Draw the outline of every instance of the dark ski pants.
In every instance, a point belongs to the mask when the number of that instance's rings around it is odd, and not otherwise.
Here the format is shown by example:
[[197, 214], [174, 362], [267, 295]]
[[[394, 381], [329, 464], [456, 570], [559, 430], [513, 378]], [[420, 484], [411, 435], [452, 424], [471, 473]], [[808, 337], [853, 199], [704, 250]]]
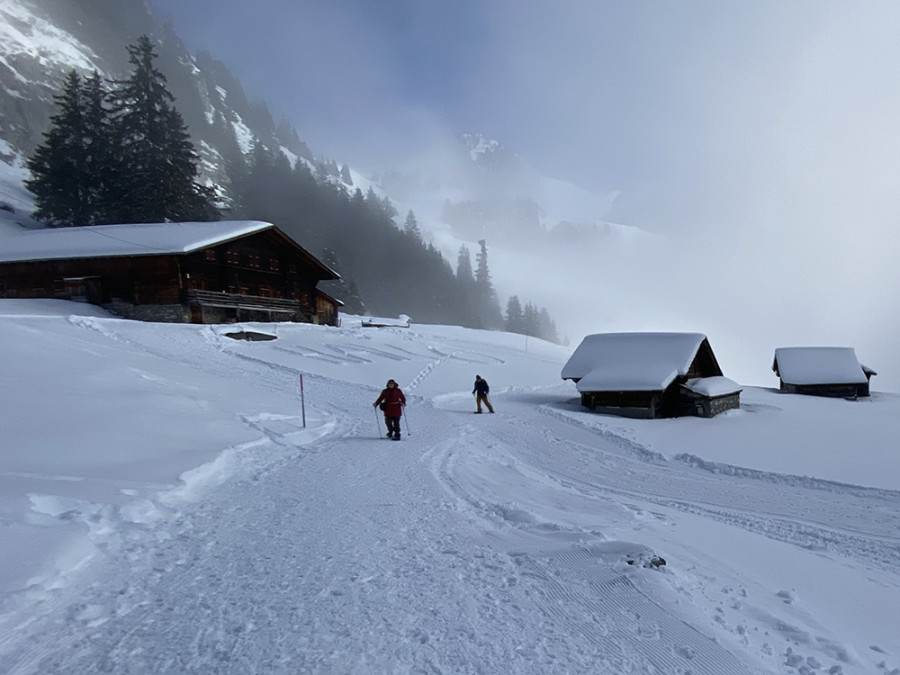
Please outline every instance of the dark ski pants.
[[400, 420], [401, 420], [400, 416], [394, 417], [385, 416], [385, 421], [387, 429], [388, 435], [399, 438], [401, 430]]

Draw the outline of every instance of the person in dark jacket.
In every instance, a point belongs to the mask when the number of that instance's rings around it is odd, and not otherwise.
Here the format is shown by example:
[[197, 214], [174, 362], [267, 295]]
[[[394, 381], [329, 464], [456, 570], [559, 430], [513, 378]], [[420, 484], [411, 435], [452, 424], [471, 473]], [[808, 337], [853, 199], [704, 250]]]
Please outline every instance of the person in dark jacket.
[[482, 402], [487, 407], [490, 413], [494, 413], [494, 409], [488, 399], [489, 387], [488, 382], [479, 375], [476, 375], [472, 394], [476, 397], [477, 410], [476, 414], [482, 414]]
[[400, 440], [400, 419], [402, 415], [402, 409], [406, 403], [405, 396], [402, 391], [394, 380], [390, 379], [373, 405], [375, 408], [383, 404], [382, 411], [383, 409], [387, 431], [387, 437], [393, 440]]

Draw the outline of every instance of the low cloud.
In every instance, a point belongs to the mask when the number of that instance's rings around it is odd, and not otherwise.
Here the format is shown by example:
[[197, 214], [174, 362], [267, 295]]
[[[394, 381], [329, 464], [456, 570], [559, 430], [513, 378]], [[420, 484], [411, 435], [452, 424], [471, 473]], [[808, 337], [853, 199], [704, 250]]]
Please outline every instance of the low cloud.
[[613, 210], [596, 215], [662, 235], [647, 251], [634, 246], [617, 254], [579, 250], [552, 260], [514, 259], [495, 249], [492, 256], [497, 284], [547, 307], [565, 333], [576, 343], [584, 332], [611, 330], [698, 330], [708, 333], [725, 368], [746, 384], [775, 383], [768, 370], [774, 347], [795, 344], [854, 345], [861, 359], [880, 372], [874, 387], [900, 391], [896, 260], [900, 259], [900, 41], [900, 5], [882, 0], [864, 4], [764, 1], [740, 4], [711, 1], [602, 3], [580, 0], [560, 4], [462, 0], [457, 3], [392, 2], [389, 8], [358, 2], [240, 3], [216, 2], [207, 23], [186, 18], [202, 4], [152, 0], [159, 6], [170, 4], [177, 28], [192, 46], [206, 48], [234, 69], [252, 92], [290, 120], [315, 151], [363, 169], [379, 169], [420, 159], [462, 132], [480, 132], [504, 142], [542, 172], [599, 193], [621, 192]]

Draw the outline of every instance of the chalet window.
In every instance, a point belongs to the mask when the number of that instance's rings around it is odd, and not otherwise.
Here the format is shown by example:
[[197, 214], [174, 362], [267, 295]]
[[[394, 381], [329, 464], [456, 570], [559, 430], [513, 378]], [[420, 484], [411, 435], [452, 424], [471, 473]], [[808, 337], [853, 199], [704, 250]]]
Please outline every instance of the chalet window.
[[296, 274], [297, 270], [296, 263], [292, 262], [289, 265], [289, 272], [292, 274]]
[[272, 289], [267, 286], [263, 285], [259, 287], [259, 295], [262, 297], [273, 297]]
[[225, 255], [226, 263], [233, 264], [237, 265], [240, 261], [240, 257], [238, 251], [227, 251]]
[[213, 249], [206, 249], [204, 252], [204, 259], [207, 261], [216, 261], [216, 251]]
[[255, 268], [260, 268], [260, 256], [256, 255], [250, 255], [248, 263], [250, 267]]
[[280, 261], [275, 258], [269, 258], [269, 269], [272, 271], [280, 271]]

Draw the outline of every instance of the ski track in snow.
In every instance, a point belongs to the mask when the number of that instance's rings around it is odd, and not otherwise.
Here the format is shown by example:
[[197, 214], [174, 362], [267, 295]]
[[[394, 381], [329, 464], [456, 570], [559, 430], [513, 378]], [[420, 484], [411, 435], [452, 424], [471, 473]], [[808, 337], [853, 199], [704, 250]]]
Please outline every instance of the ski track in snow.
[[[900, 516], [894, 507], [900, 500], [900, 493], [887, 490], [840, 485], [832, 482], [747, 471], [727, 473], [734, 478], [724, 483], [734, 485], [733, 489], [722, 489], [722, 475], [717, 475], [714, 482], [705, 480], [705, 465], [680, 465], [676, 462], [646, 462], [641, 449], [634, 453], [633, 444], [621, 438], [617, 460], [636, 464], [632, 471], [617, 470], [614, 480], [602, 481], [607, 474], [588, 474], [592, 478], [582, 489], [602, 489], [713, 518], [778, 540], [795, 543], [800, 542], [807, 548], [835, 553], [885, 569], [895, 568], [900, 555]], [[569, 432], [566, 439], [550, 438], [549, 442], [579, 451], [592, 461], [605, 451], [594, 446], [574, 444]], [[760, 481], [771, 496], [761, 502], [772, 508], [760, 510]], [[567, 481], [572, 486], [585, 481], [570, 474]], [[745, 490], [740, 486], [745, 481], [754, 481], [753, 490]], [[563, 476], [566, 468], [551, 468], [559, 476]], [[716, 491], [701, 487], [703, 483], [717, 486]], [[874, 533], [893, 532], [889, 538]], [[697, 502], [697, 494], [703, 494], [706, 500]], [[638, 454], [636, 460], [629, 460], [628, 454]], [[840, 492], [841, 500], [836, 502], [833, 495]]]
[[[757, 611], [758, 624], [769, 628], [764, 638], [733, 622], [726, 608], [704, 623], [676, 614], [653, 599], [661, 594], [690, 603], [691, 594], [723, 594], [722, 605], [753, 604], [745, 589], [726, 588], [696, 572], [642, 566], [655, 552], [630, 541], [644, 527], [666, 527], [666, 510], [683, 512], [833, 556], [843, 556], [880, 569], [895, 569], [900, 552], [897, 493], [792, 477], [709, 466], [686, 457], [670, 461], [560, 405], [540, 404], [539, 391], [508, 391], [495, 401], [499, 413], [461, 422], [461, 407], [472, 405], [467, 396], [432, 401], [412, 394], [435, 370], [452, 361], [484, 363], [482, 355], [422, 347], [412, 339], [408, 353], [345, 340], [322, 349], [276, 346], [279, 354], [350, 365], [373, 359], [429, 359], [405, 388], [417, 417], [430, 422], [400, 443], [379, 443], [381, 427], [365, 412], [377, 387], [360, 387], [316, 375], [319, 403], [315, 410], [327, 434], [305, 446], [294, 443], [300, 420], [286, 415], [247, 415], [243, 421], [261, 440], [233, 450], [242, 469], [197, 502], [159, 499], [155, 521], [123, 523], [98, 544], [102, 553], [72, 585], [35, 599], [27, 624], [12, 627], [0, 622], [0, 670], [6, 673], [560, 673], [712, 675], [775, 672], [853, 672], [854, 657], [833, 641], [792, 627], [791, 619]], [[77, 324], [150, 353], [207, 372], [247, 378], [255, 386], [293, 396], [298, 369], [241, 352], [209, 329], [199, 335], [218, 351], [194, 350], [198, 332], [174, 333], [158, 344], [138, 333], [121, 334], [115, 322], [84, 319]], [[585, 500], [586, 514], [560, 514], [560, 522], [536, 517], [527, 503], [503, 502], [488, 475], [514, 482], [536, 481]]]

